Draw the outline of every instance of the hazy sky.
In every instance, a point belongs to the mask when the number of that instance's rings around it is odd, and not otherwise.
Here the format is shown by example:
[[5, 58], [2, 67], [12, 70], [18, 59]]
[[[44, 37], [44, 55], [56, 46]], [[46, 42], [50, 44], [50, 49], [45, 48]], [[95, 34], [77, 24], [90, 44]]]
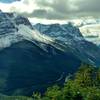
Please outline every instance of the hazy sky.
[[16, 12], [24, 15], [25, 16], [29, 17], [30, 18], [36, 19], [49, 20], [65, 20], [75, 18], [86, 17], [90, 16], [95, 17], [99, 17], [100, 15], [100, 0], [0, 0], [0, 9], [4, 11], [12, 12]]

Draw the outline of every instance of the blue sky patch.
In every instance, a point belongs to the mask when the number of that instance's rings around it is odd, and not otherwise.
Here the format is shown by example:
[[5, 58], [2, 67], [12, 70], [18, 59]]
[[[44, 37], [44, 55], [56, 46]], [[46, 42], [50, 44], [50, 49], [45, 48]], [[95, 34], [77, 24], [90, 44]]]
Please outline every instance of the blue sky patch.
[[11, 3], [15, 1], [22, 1], [20, 0], [0, 0], [0, 2], [7, 3]]

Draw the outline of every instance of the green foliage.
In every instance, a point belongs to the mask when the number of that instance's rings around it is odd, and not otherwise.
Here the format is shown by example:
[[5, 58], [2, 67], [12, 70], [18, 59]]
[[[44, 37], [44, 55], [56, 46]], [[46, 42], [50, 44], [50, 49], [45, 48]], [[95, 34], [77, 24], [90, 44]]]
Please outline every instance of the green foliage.
[[78, 71], [76, 71], [78, 72], [74, 74], [73, 78], [69, 80], [69, 81], [64, 84], [64, 87], [61, 88], [58, 86], [57, 85], [52, 87], [48, 88], [45, 94], [41, 99], [42, 100], [100, 100], [100, 69], [98, 68], [96, 68], [87, 64], [82, 64]]
[[59, 86], [55, 85], [55, 86], [48, 88], [45, 94], [50, 100], [61, 100], [61, 94], [62, 94]]
[[75, 80], [74, 80], [77, 84], [82, 86], [83, 87], [91, 86], [95, 85], [95, 82], [97, 74], [96, 75], [97, 69], [96, 68], [89, 65], [83, 64], [82, 64], [80, 68], [79, 67], [79, 71], [75, 74]]
[[41, 100], [41, 94], [37, 92], [33, 92], [33, 95], [32, 95], [34, 99], [35, 100]]
[[18, 97], [18, 96], [16, 97], [0, 96], [1, 97], [0, 100], [17, 100], [15, 99], [22, 100], [100, 100], [100, 68], [98, 68], [91, 66], [87, 64], [82, 64], [78, 71], [73, 75], [72, 79], [68, 80], [64, 85], [63, 87], [62, 87], [55, 85], [51, 87], [48, 88], [44, 95], [39, 94], [41, 93], [35, 92], [33, 93], [32, 98], [22, 97]]
[[34, 99], [29, 97], [23, 96], [8, 96], [0, 94], [0, 100], [32, 100]]

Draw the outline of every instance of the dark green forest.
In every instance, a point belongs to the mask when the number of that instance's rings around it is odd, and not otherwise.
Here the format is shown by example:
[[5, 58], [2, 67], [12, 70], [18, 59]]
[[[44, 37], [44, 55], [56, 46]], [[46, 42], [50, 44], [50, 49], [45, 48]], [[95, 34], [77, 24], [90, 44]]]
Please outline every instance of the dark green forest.
[[95, 67], [87, 64], [81, 64], [81, 65], [78, 70], [77, 72], [70, 76], [70, 78], [65, 82], [63, 86], [59, 86], [55, 84], [54, 86], [50, 87], [48, 87], [45, 93], [41, 95], [41, 93], [36, 92], [35, 91], [31, 97], [14, 96], [8, 96], [0, 95], [0, 100], [100, 100], [100, 68]]

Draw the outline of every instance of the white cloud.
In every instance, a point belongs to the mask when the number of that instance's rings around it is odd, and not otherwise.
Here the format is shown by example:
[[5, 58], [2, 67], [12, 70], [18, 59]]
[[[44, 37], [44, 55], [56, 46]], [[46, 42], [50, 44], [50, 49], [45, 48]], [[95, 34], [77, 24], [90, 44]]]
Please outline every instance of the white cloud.
[[78, 18], [85, 17], [89, 16], [98, 17], [100, 16], [100, 8], [99, 3], [100, 5], [100, 0], [22, 0], [20, 1], [16, 1], [12, 3], [7, 4], [3, 3], [0, 3], [0, 9], [5, 12], [16, 12], [21, 14], [27, 17], [29, 17], [32, 19], [30, 20], [37, 19], [40, 21], [40, 19], [45, 20], [51, 20], [49, 21], [54, 20], [63, 20], [61, 21], [68, 19]]
[[5, 12], [16, 12], [21, 13], [25, 12], [29, 13], [33, 12], [33, 10], [38, 8], [38, 7], [35, 2], [35, 0], [24, 0], [20, 1], [16, 1], [12, 3], [8, 4], [2, 3], [0, 3], [0, 9]]
[[58, 23], [63, 24], [67, 24], [69, 20], [57, 20], [53, 19], [55, 20], [51, 19], [53, 20], [46, 19], [34, 18], [28, 18], [32, 24], [40, 23], [45, 24], [51, 24]]

